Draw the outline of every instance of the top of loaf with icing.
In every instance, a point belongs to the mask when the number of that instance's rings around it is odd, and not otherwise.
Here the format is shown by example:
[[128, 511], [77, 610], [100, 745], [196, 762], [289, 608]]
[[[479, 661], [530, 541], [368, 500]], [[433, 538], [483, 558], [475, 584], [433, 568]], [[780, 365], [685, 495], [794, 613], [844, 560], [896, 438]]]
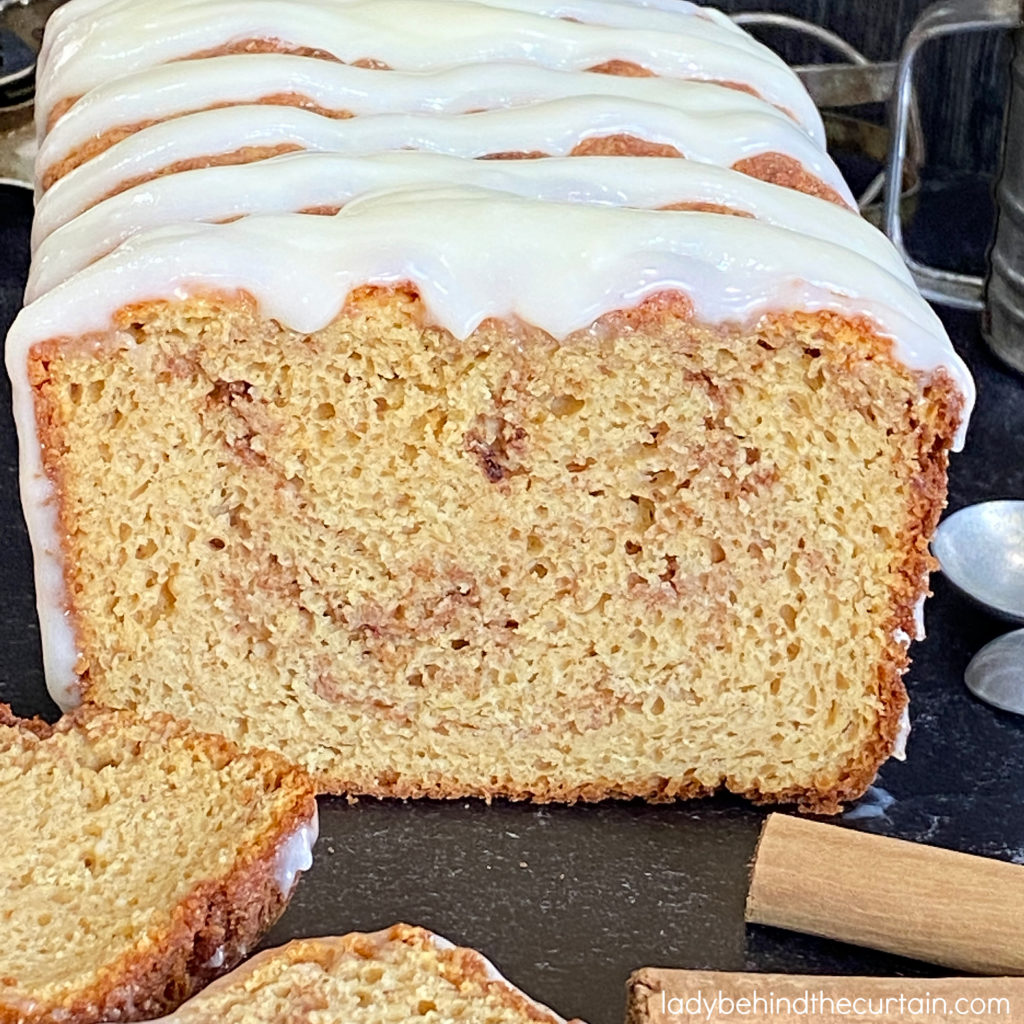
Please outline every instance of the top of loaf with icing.
[[[852, 207], [855, 201], [835, 164], [787, 119], [760, 102], [676, 108], [617, 97], [575, 96], [511, 109], [505, 108], [464, 115], [386, 113], [338, 120], [296, 107], [261, 104], [213, 108], [156, 124], [130, 135], [61, 178], [39, 198], [37, 220], [53, 229], [124, 186], [164, 172], [167, 167], [182, 167], [258, 146], [267, 154], [286, 148], [353, 154], [405, 150], [422, 150], [472, 159], [500, 154], [540, 152], [548, 156], [570, 156], [590, 140], [623, 135], [670, 148], [693, 161], [729, 167], [756, 156], [781, 154], [794, 159], [805, 174], [833, 190], [835, 197]], [[33, 237], [41, 240], [38, 226]]]
[[40, 56], [36, 115], [42, 136], [55, 108], [114, 78], [147, 67], [259, 40], [283, 49], [309, 49], [345, 62], [376, 61], [400, 71], [422, 71], [449, 66], [490, 62], [524, 62], [562, 70], [585, 70], [616, 60], [636, 64], [659, 76], [723, 82], [751, 90], [792, 115], [819, 143], [824, 134], [819, 114], [794, 73], [775, 54], [723, 19], [688, 4], [677, 10], [603, 0], [287, 0], [74, 0], [51, 18]]
[[973, 380], [934, 312], [907, 281], [864, 255], [843, 236], [832, 241], [766, 222], [715, 213], [643, 210], [550, 202], [478, 188], [449, 186], [376, 192], [350, 203], [334, 216], [285, 215], [252, 216], [223, 225], [197, 224], [174, 226], [140, 234], [24, 308], [8, 336], [7, 359], [12, 378], [24, 376], [27, 348], [40, 341], [112, 330], [116, 311], [135, 303], [213, 291], [246, 292], [255, 298], [262, 313], [302, 333], [322, 329], [337, 315], [347, 295], [358, 287], [413, 282], [434, 322], [465, 339], [487, 318], [518, 318], [562, 339], [613, 310], [634, 307], [650, 295], [671, 290], [687, 295], [699, 320], [710, 323], [749, 323], [768, 313], [828, 311], [871, 322], [880, 335], [892, 339], [894, 356], [911, 369], [928, 373], [944, 367], [964, 395], [964, 420], [974, 400]]
[[101, 84], [87, 93], [53, 124], [41, 144], [37, 161], [41, 174], [113, 129], [164, 120], [217, 106], [254, 104], [269, 99], [301, 98], [322, 111], [357, 116], [399, 112], [450, 115], [528, 105], [576, 97], [599, 96], [643, 102], [710, 115], [759, 111], [776, 146], [800, 134], [806, 147], [824, 148], [817, 140], [807, 138], [783, 112], [748, 93], [693, 80], [611, 75], [556, 70], [538, 65], [510, 63], [468, 64], [422, 72], [380, 71], [280, 52], [224, 55], [148, 67]]
[[52, 215], [59, 213], [45, 195], [39, 205], [34, 230], [37, 236], [26, 297], [29, 302], [138, 232], [184, 220], [222, 222], [246, 215], [335, 209], [367, 192], [442, 183], [478, 186], [538, 199], [655, 209], [685, 204], [728, 210], [828, 241], [839, 239], [911, 286], [913, 281], [901, 258], [883, 234], [854, 212], [805, 194], [707, 163], [664, 157], [583, 156], [537, 160], [476, 160], [412, 150], [354, 156], [330, 152], [300, 152], [247, 164], [206, 167], [155, 178], [102, 201], [57, 228]]

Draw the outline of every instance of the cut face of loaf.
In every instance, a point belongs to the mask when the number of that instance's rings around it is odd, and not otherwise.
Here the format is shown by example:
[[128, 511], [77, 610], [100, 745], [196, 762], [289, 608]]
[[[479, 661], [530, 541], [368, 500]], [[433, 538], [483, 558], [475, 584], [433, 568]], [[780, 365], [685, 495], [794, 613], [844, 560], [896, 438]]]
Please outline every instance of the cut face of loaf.
[[943, 502], [944, 438], [951, 435], [953, 396], [940, 381], [926, 390], [853, 326], [829, 317], [775, 316], [744, 332], [693, 324], [683, 300], [608, 318], [560, 343], [526, 325], [488, 323], [465, 341], [424, 325], [428, 315], [413, 293], [373, 291], [352, 299], [330, 327], [308, 336], [279, 328], [243, 304], [174, 304], [135, 310], [131, 352], [42, 351], [34, 369], [49, 451], [61, 451], [62, 506], [84, 694], [100, 704], [168, 710], [210, 730], [279, 750], [317, 774], [324, 789], [387, 796], [508, 796], [547, 799], [689, 796], [726, 786], [753, 796], [831, 805], [864, 789], [891, 748], [905, 700], [899, 677], [907, 662], [896, 631], [910, 632], [928, 561], [924, 546]]
[[566, 1024], [559, 1015], [535, 1002], [504, 980], [490, 963], [474, 950], [458, 947], [421, 928], [398, 924], [383, 932], [301, 940], [261, 953], [162, 1020], [162, 1024], [203, 1024], [214, 1019], [227, 1024], [276, 1024], [283, 1021], [315, 1019], [353, 1024], [391, 1024], [425, 1018], [437, 1024]]
[[298, 871], [307, 868], [316, 828], [315, 800], [309, 778], [273, 754], [243, 753], [219, 737], [198, 735], [165, 716], [143, 719], [126, 712], [80, 710], [54, 727], [14, 719], [5, 705], [0, 707], [0, 798], [5, 809], [5, 843], [0, 858], [0, 920], [0, 1020], [29, 1022], [135, 1021], [163, 1014], [239, 961], [285, 908]]

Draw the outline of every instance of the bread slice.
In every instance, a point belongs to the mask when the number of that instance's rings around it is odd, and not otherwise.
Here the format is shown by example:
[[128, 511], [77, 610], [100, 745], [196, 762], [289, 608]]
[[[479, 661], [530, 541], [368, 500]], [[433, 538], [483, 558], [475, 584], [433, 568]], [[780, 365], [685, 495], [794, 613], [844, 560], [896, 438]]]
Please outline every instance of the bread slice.
[[158, 178], [202, 167], [242, 165], [301, 150], [350, 154], [408, 150], [450, 154], [467, 159], [620, 156], [685, 158], [736, 170], [853, 208], [854, 200], [835, 164], [786, 118], [765, 103], [719, 88], [710, 92], [747, 106], [741, 113], [702, 100], [687, 110], [617, 97], [577, 96], [529, 105], [458, 115], [388, 113], [338, 120], [295, 107], [262, 105], [213, 108], [150, 126], [127, 137], [60, 179], [39, 199], [47, 222], [57, 228], [101, 201]]
[[6, 810], [0, 864], [0, 1021], [76, 1023], [102, 1020], [135, 1021], [168, 1011], [239, 961], [286, 907], [298, 872], [308, 867], [316, 828], [316, 805], [309, 777], [270, 753], [244, 753], [219, 737], [197, 734], [166, 716], [141, 718], [126, 712], [82, 709], [51, 727], [39, 721], [18, 720], [0, 704], [0, 802]]
[[[560, 70], [715, 81], [759, 96], [788, 114], [819, 142], [825, 140], [821, 117], [795, 74], [779, 57], [722, 16], [693, 5], [677, 4], [670, 10], [653, 11], [650, 7], [575, 0], [568, 9], [558, 2], [532, 11], [522, 2], [454, 3], [431, 0], [349, 0], [341, 5], [304, 0], [273, 0], [262, 5], [260, 17], [228, 0], [146, 0], [97, 4], [92, 0], [76, 0], [57, 11], [48, 24], [38, 66], [37, 123], [43, 128], [51, 126], [92, 88], [140, 70], [182, 59], [242, 53], [281, 52], [401, 72], [422, 72], [458, 66], [514, 62]], [[613, 24], [607, 24], [610, 12], [618, 12]]]
[[141, 235], [27, 307], [7, 339], [50, 685], [58, 699], [168, 711], [244, 743], [275, 748], [315, 773], [323, 790], [389, 796], [666, 799], [728, 789], [829, 811], [863, 791], [896, 743], [906, 699], [900, 679], [931, 564], [926, 545], [944, 501], [946, 458], [972, 398], [970, 377], [895, 258], [877, 261], [845, 231], [831, 239], [746, 217], [563, 204], [455, 188], [377, 194], [351, 203], [334, 217], [250, 217], [225, 225], [190, 225]]
[[282, 1021], [305, 1020], [343, 1021], [347, 1024], [391, 1024], [423, 1018], [434, 1024], [566, 1024], [559, 1015], [535, 1002], [502, 978], [487, 960], [474, 950], [458, 947], [424, 929], [398, 924], [382, 932], [300, 940], [259, 954], [164, 1019], [162, 1024], [206, 1024], [213, 1019], [224, 1024], [277, 1024]]
[[43, 196], [36, 207], [33, 231], [40, 243], [34, 250], [25, 299], [29, 302], [139, 232], [184, 221], [224, 222], [253, 214], [298, 212], [330, 215], [355, 198], [372, 192], [442, 182], [452, 185], [488, 188], [545, 200], [670, 209], [720, 210], [784, 225], [793, 224], [817, 237], [849, 236], [864, 253], [903, 272], [903, 266], [885, 238], [863, 219], [850, 217], [841, 207], [816, 202], [813, 197], [700, 161], [667, 157], [579, 156], [569, 158], [472, 160], [422, 151], [404, 150], [351, 157], [336, 153], [300, 152], [245, 164], [199, 168], [160, 177], [99, 202], [54, 230], [52, 216], [61, 212]]
[[683, 109], [702, 99], [707, 109], [726, 115], [747, 110], [761, 102], [748, 93], [720, 88], [712, 83], [657, 77], [635, 77], [555, 70], [532, 64], [471, 64], [412, 74], [389, 70], [385, 76], [372, 69], [280, 53], [230, 55], [158, 65], [106, 82], [89, 92], [55, 123], [37, 154], [40, 188], [45, 191], [59, 178], [122, 139], [156, 123], [219, 106], [261, 104], [298, 106], [337, 119], [391, 112], [453, 114], [531, 104], [580, 95], [621, 97]]

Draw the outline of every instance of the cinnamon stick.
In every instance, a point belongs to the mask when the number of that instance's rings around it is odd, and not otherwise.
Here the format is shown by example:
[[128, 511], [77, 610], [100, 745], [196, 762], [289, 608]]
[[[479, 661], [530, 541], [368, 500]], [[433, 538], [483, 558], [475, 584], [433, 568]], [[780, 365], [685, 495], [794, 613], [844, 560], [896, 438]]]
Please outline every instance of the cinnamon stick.
[[951, 978], [937, 979], [809, 976], [713, 972], [644, 968], [631, 976], [628, 987], [627, 1024], [738, 1024], [849, 1024], [859, 1022], [882, 1024], [1018, 1024], [1024, 1021], [1024, 978]]
[[772, 814], [764, 826], [756, 854], [746, 908], [746, 920], [835, 939], [978, 974], [1024, 975], [1024, 867], [1000, 861], [868, 834], [780, 814]]

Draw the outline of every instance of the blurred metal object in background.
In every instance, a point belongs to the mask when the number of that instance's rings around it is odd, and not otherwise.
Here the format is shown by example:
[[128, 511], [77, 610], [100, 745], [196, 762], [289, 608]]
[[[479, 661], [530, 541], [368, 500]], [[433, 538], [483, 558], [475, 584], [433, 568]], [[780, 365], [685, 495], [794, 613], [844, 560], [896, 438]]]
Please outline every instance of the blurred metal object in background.
[[[904, 259], [923, 294], [931, 300], [961, 309], [986, 310], [986, 281], [981, 277], [944, 270], [918, 262], [904, 248], [898, 184], [906, 160], [913, 91], [914, 62], [922, 46], [931, 41], [964, 32], [1020, 28], [1022, 21], [1021, 0], [943, 0], [924, 10], [906, 39], [900, 57], [891, 111], [892, 141], [886, 184], [884, 228]], [[1017, 102], [1011, 101], [1000, 182], [997, 191], [1000, 210], [996, 243], [993, 249], [988, 288], [989, 303], [998, 300], [1003, 310], [998, 318], [1001, 325], [1008, 317], [1016, 322], [1018, 361], [1011, 360], [989, 334], [989, 340], [995, 350], [1019, 369], [1024, 370], [1024, 269], [1013, 266], [1013, 253], [1024, 256], [1024, 212], [1024, 168], [1020, 163], [1024, 131], [1024, 110], [1021, 106], [1020, 71], [1014, 87]], [[1014, 165], [1008, 157], [1015, 147], [1018, 159]], [[990, 309], [985, 320], [992, 320]], [[1021, 60], [1018, 48], [1017, 67]]]
[[9, 107], [0, 106], [0, 185], [11, 185], [31, 189], [33, 185], [33, 167], [36, 148], [33, 119], [33, 105], [30, 99], [18, 105]]
[[1001, 175], [996, 186], [998, 217], [995, 239], [991, 252], [982, 329], [990, 348], [1005, 362], [1020, 372], [1024, 372], [1024, 30], [1016, 33]]
[[[839, 109], [889, 102], [896, 78], [897, 62], [873, 62], [840, 35], [814, 23], [790, 15], [766, 12], [750, 12], [733, 15], [733, 21], [747, 28], [765, 27], [787, 31], [810, 37], [844, 59], [842, 63], [820, 63], [799, 65], [795, 69], [817, 105], [822, 108], [830, 149], [854, 153], [867, 158], [883, 168], [857, 199], [862, 212], [868, 211], [881, 193], [885, 179], [885, 167], [891, 147], [889, 127], [863, 118], [839, 113]], [[900, 188], [901, 194], [908, 197], [916, 191], [919, 165], [923, 162], [924, 146], [916, 104], [912, 96], [907, 151]]]
[[32, 188], [35, 145], [32, 101], [34, 90], [35, 60], [40, 47], [45, 22], [53, 11], [64, 0], [0, 0], [0, 183]]

